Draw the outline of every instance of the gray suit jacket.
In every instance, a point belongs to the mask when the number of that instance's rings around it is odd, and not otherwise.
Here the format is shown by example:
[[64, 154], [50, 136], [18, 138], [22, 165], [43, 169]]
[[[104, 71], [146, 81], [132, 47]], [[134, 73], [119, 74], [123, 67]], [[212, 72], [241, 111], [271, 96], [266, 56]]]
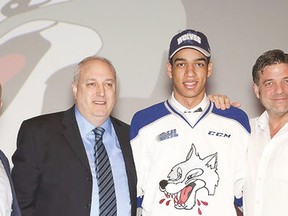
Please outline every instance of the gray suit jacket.
[[[17, 144], [17, 149], [12, 158], [14, 165], [12, 171], [12, 175], [18, 200], [23, 216], [90, 216], [90, 209], [92, 189], [92, 176], [88, 160], [80, 134], [76, 120], [74, 106], [66, 111], [39, 116], [25, 121], [21, 125], [18, 135]], [[132, 216], [136, 215], [136, 173], [129, 138], [129, 125], [111, 116], [111, 120], [117, 135], [122, 151], [126, 168], [128, 179], [132, 209]]]
[[12, 216], [21, 216], [20, 208], [19, 207], [16, 196], [12, 180], [10, 174], [10, 167], [9, 162], [7, 158], [1, 150], [0, 151], [0, 159], [3, 164], [9, 180], [11, 187], [13, 201], [12, 206]]

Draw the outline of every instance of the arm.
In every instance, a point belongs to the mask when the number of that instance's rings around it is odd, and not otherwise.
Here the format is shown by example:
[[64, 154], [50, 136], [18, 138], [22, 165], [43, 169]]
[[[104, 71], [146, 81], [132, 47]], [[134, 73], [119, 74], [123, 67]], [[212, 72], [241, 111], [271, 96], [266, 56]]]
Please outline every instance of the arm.
[[9, 162], [7, 158], [1, 150], [0, 151], [0, 194], [1, 192], [0, 199], [0, 215], [7, 215], [7, 211], [11, 211], [11, 206], [12, 196], [10, 188], [9, 176], [10, 174], [10, 167]]
[[33, 215], [34, 209], [35, 204], [40, 181], [40, 172], [37, 166], [37, 159], [38, 153], [36, 149], [34, 141], [35, 141], [35, 137], [33, 137], [33, 131], [28, 128], [27, 124], [24, 122], [21, 126], [18, 134], [17, 143], [17, 149], [12, 158], [14, 165], [12, 172], [12, 176], [14, 183], [15, 189], [19, 204], [21, 210], [23, 215]]
[[139, 134], [139, 118], [134, 115], [132, 119], [130, 130], [130, 139], [135, 165], [137, 176], [137, 215], [141, 215], [142, 213], [142, 204], [144, 193], [142, 185], [146, 182], [146, 177], [148, 173], [148, 169], [150, 162], [149, 160], [145, 159], [146, 151], [147, 151], [146, 147], [143, 143], [141, 134]]

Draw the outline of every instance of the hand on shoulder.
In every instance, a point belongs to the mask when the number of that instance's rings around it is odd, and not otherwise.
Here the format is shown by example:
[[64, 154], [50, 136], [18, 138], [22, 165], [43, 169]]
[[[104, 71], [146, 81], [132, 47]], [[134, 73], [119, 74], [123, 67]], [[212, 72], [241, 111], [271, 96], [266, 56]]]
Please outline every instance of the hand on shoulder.
[[229, 108], [230, 108], [230, 106], [238, 107], [238, 108], [242, 105], [238, 102], [233, 102], [232, 104], [230, 100], [226, 95], [216, 94], [211, 94], [213, 95], [208, 95], [209, 100], [215, 104], [216, 108], [223, 110], [225, 110]]

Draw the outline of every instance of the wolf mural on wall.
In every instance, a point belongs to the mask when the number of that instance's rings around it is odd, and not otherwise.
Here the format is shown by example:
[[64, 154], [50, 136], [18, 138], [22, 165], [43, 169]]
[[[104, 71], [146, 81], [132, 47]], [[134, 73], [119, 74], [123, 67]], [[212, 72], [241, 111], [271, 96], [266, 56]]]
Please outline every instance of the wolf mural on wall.
[[197, 192], [200, 190], [207, 190], [209, 195], [214, 196], [219, 180], [219, 176], [217, 172], [217, 153], [212, 154], [202, 159], [197, 152], [194, 144], [192, 144], [191, 148], [186, 158], [186, 160], [175, 165], [171, 170], [167, 177], [167, 180], [161, 180], [159, 183], [160, 187], [160, 191], [164, 193], [166, 197], [171, 197], [174, 202], [174, 208], [179, 209], [191, 210], [195, 206], [197, 199]]

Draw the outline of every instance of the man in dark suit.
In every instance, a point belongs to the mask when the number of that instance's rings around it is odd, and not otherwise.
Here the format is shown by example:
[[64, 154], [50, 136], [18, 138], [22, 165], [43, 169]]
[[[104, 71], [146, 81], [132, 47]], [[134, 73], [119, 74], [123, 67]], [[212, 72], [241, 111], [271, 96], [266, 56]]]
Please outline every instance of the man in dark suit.
[[[72, 89], [75, 100], [75, 105], [66, 111], [39, 116], [23, 122], [18, 133], [17, 148], [12, 158], [14, 165], [12, 176], [15, 183], [15, 189], [23, 216], [90, 216], [103, 215], [134, 216], [136, 212], [136, 174], [129, 139], [129, 125], [115, 118], [110, 115], [116, 101], [116, 72], [111, 62], [104, 58], [93, 56], [84, 59], [79, 63], [75, 73]], [[98, 179], [99, 173], [94, 155], [95, 135], [93, 130], [99, 127], [104, 128], [103, 142], [108, 155], [113, 175], [117, 204], [117, 213], [100, 213], [100, 187]]]
[[[10, 174], [10, 167], [9, 162], [7, 158], [1, 150], [0, 151], [0, 193], [1, 191], [0, 200], [0, 215], [3, 216], [21, 216], [21, 215], [14, 188]], [[0, 109], [2, 106], [2, 86], [0, 82]]]

